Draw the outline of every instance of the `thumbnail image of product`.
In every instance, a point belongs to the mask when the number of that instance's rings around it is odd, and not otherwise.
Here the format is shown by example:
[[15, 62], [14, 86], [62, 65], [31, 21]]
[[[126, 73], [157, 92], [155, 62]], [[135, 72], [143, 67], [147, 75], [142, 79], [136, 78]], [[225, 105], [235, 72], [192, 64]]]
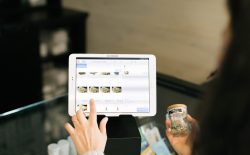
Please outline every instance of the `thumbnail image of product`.
[[110, 72], [102, 72], [101, 75], [110, 75]]
[[110, 93], [110, 87], [100, 87], [100, 91], [103, 93]]
[[119, 72], [114, 72], [114, 75], [119, 75]]
[[77, 87], [79, 92], [82, 93], [87, 93], [87, 87], [85, 86], [79, 86]]
[[122, 87], [112, 87], [112, 91], [115, 93], [121, 93], [122, 91]]
[[98, 73], [96, 72], [90, 72], [91, 75], [96, 75]]
[[87, 111], [87, 105], [78, 105], [76, 106], [80, 108], [78, 109], [82, 109], [83, 111]]
[[90, 86], [92, 87], [89, 87], [89, 91], [92, 93], [99, 93], [99, 87], [94, 86]]
[[124, 71], [124, 74], [127, 75], [129, 74], [129, 71]]
[[79, 72], [79, 75], [86, 75], [86, 72]]

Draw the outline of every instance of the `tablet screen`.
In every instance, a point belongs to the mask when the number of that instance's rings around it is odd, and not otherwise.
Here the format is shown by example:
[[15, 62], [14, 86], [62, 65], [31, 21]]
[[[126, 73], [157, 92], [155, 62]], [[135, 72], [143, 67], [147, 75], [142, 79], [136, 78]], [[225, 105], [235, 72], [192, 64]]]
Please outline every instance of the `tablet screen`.
[[76, 87], [75, 91], [76, 111], [80, 108], [87, 112], [90, 110], [89, 105], [89, 101], [92, 97], [94, 99], [96, 104], [97, 112], [104, 113], [116, 113], [145, 113], [150, 112], [150, 105], [149, 84], [149, 58], [83, 58], [76, 58], [76, 76], [75, 85]]

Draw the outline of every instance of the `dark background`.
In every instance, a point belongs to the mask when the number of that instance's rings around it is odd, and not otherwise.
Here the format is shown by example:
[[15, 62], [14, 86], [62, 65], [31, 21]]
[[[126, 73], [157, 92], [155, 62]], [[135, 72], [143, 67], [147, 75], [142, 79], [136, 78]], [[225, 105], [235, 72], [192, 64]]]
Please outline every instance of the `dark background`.
[[[1, 66], [1, 79], [2, 83], [1, 87], [3, 94], [1, 98], [0, 113], [6, 112], [10, 110], [42, 100], [52, 98], [59, 95], [65, 94], [67, 91], [67, 78], [68, 56], [71, 53], [86, 53], [86, 23], [88, 14], [85, 12], [80, 12], [64, 9], [62, 8], [60, 0], [47, 0], [45, 5], [37, 6], [31, 6], [28, 0], [0, 0], [0, 38]], [[57, 54], [53, 54], [53, 48], [62, 47], [62, 44], [66, 44], [64, 49]], [[60, 35], [64, 35], [66, 41], [60, 40]], [[42, 49], [45, 45], [47, 49], [45, 55]], [[54, 42], [54, 45], [50, 45]]]

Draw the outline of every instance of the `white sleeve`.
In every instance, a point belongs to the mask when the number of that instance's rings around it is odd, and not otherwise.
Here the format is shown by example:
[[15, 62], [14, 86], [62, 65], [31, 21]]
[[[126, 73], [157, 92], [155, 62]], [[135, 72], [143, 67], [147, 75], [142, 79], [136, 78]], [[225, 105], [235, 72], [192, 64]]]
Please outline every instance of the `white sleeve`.
[[82, 154], [85, 155], [104, 155], [104, 153], [100, 151], [89, 151], [89, 152]]

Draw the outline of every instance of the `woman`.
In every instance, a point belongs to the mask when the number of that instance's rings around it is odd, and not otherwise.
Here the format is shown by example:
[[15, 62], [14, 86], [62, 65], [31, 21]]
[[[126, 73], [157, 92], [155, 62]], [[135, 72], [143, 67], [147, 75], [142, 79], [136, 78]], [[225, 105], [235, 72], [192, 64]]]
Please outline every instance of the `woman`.
[[168, 119], [166, 122], [167, 128], [166, 134], [172, 145], [179, 155], [188, 155], [197, 153], [203, 155], [229, 155], [237, 154], [242, 155], [249, 154], [250, 144], [249, 142], [250, 138], [250, 93], [249, 89], [250, 87], [250, 0], [228, 0], [228, 4], [231, 20], [229, 36], [226, 39], [229, 44], [226, 49], [225, 57], [219, 71], [218, 77], [213, 84], [207, 94], [205, 104], [201, 107], [200, 124], [200, 130], [199, 139], [195, 138], [197, 134], [197, 124], [190, 116], [188, 119], [191, 123], [194, 129], [191, 134], [184, 137], [175, 137], [171, 134], [171, 130], [169, 128], [170, 123]]
[[[237, 154], [242, 155], [249, 154], [250, 144], [249, 142], [250, 138], [250, 0], [228, 0], [229, 11], [231, 19], [229, 33], [228, 42], [224, 58], [219, 70], [218, 76], [212, 87], [208, 92], [205, 100], [206, 104], [201, 104], [206, 107], [201, 107], [200, 124], [200, 131], [198, 135], [198, 126], [195, 120], [188, 116], [187, 118], [192, 126], [192, 131], [190, 135], [179, 137], [173, 136], [169, 128], [170, 124], [169, 120], [166, 121], [167, 131], [166, 129], [166, 134], [172, 146], [179, 155], [201, 154], [202, 155], [229, 155]], [[78, 111], [76, 116], [72, 116], [72, 120], [75, 127], [74, 129], [70, 124], [66, 124], [65, 127], [71, 136], [77, 148], [79, 155], [92, 154], [103, 154], [107, 138], [105, 129], [107, 121], [107, 117], [101, 121], [99, 129], [97, 125], [95, 109], [93, 99], [91, 102], [91, 111], [89, 121], [84, 117], [81, 111]]]

